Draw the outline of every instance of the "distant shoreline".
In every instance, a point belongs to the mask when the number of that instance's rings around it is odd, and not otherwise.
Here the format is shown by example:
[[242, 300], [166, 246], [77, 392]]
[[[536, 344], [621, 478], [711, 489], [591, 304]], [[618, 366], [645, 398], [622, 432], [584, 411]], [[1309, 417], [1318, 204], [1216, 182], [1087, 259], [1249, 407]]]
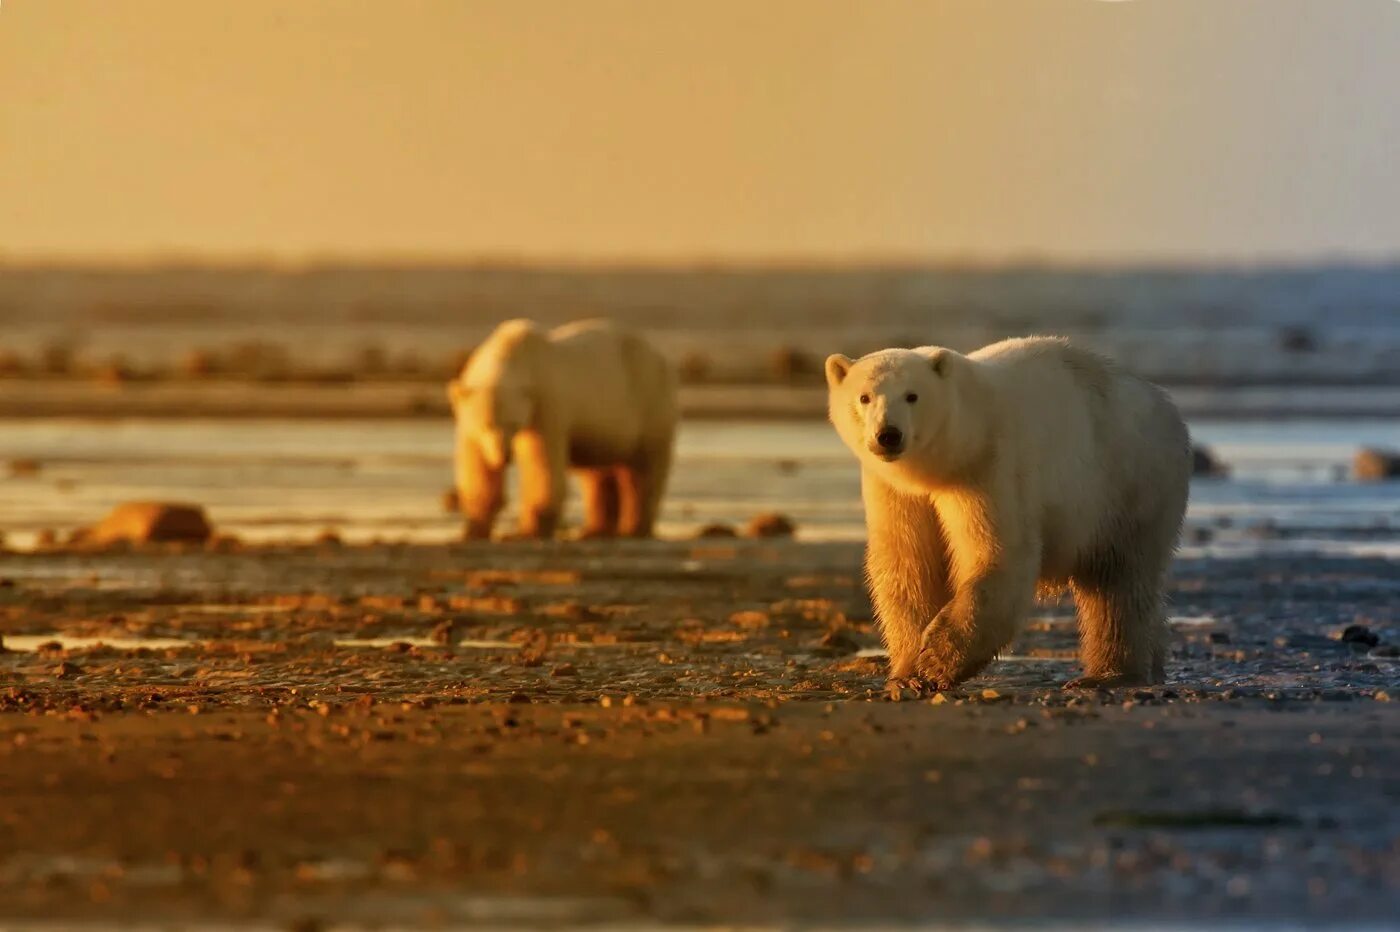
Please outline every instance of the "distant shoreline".
[[[87, 380], [0, 380], [0, 418], [165, 419], [447, 419], [450, 415], [446, 399], [435, 382], [355, 382], [332, 384], [230, 380], [107, 383]], [[1224, 387], [1167, 386], [1187, 418], [1256, 420], [1318, 418], [1400, 418], [1400, 386], [1253, 385]], [[683, 385], [680, 396], [682, 415], [687, 420], [812, 420], [826, 417], [826, 392], [821, 386], [741, 385]]]

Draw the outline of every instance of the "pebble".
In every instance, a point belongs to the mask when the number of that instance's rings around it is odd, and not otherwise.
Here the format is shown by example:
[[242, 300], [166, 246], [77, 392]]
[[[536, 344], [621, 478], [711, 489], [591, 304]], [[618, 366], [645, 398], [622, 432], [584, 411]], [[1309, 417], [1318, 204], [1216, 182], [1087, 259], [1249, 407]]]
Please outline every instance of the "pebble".
[[1361, 645], [1370, 648], [1376, 647], [1380, 642], [1379, 636], [1365, 625], [1353, 624], [1346, 627], [1340, 634], [1340, 640], [1345, 643]]
[[752, 538], [768, 538], [791, 537], [795, 534], [796, 526], [792, 519], [782, 513], [764, 513], [756, 516], [747, 523], [745, 530], [745, 536]]

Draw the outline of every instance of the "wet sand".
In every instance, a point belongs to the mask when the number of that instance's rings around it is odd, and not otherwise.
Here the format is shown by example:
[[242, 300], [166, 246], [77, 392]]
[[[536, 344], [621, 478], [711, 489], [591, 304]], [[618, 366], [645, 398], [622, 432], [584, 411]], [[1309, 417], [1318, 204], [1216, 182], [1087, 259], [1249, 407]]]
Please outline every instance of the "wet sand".
[[891, 702], [853, 543], [711, 541], [285, 548], [0, 556], [0, 630], [10, 648], [0, 659], [0, 920], [247, 922], [267, 925], [528, 923], [907, 922], [971, 918], [1089, 918], [1387, 921], [1400, 910], [1400, 706], [1396, 563], [1358, 556], [1285, 555], [1180, 561], [1173, 586], [1173, 661], [1167, 686], [1111, 693], [1060, 689], [1076, 668], [1068, 605], [1048, 605], [1007, 657], [962, 690], [931, 700]]

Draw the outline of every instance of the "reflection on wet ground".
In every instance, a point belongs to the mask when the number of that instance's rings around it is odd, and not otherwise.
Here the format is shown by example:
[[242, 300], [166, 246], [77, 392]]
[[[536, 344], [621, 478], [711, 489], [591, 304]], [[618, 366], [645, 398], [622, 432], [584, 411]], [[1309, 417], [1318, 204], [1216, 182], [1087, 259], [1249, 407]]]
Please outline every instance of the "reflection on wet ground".
[[[146, 499], [190, 501], [205, 505], [219, 529], [249, 542], [310, 541], [329, 528], [350, 544], [380, 541], [448, 542], [460, 537], [460, 521], [442, 510], [442, 492], [450, 483], [451, 430], [445, 421], [129, 421], [29, 420], [7, 422], [0, 434], [0, 461], [25, 461], [38, 470], [0, 480], [0, 524], [11, 547], [28, 548], [44, 528], [62, 533], [97, 520], [119, 501]], [[1351, 456], [1360, 444], [1400, 448], [1400, 423], [1385, 420], [1339, 419], [1330, 421], [1204, 421], [1192, 424], [1193, 434], [1231, 468], [1228, 478], [1198, 480], [1193, 487], [1186, 542], [1224, 554], [1294, 547], [1366, 548], [1368, 552], [1393, 554], [1400, 539], [1400, 483], [1355, 484], [1347, 478]], [[828, 425], [819, 421], [726, 423], [701, 421], [683, 424], [661, 529], [664, 536], [685, 536], [710, 523], [742, 524], [759, 512], [786, 512], [806, 540], [859, 540], [864, 535], [857, 470]]]

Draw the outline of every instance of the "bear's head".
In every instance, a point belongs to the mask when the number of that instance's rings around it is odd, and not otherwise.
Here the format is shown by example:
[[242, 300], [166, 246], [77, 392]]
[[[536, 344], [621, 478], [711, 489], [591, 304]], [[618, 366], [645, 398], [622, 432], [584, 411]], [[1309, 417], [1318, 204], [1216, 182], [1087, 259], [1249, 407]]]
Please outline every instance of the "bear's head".
[[829, 390], [829, 416], [839, 435], [866, 468], [900, 486], [921, 480], [946, 478], [961, 458], [953, 428], [958, 420], [962, 371], [969, 360], [950, 350], [934, 347], [911, 349], [886, 349], [855, 360], [837, 353], [826, 360], [825, 369]]
[[475, 386], [465, 380], [454, 380], [448, 384], [448, 395], [456, 420], [459, 442], [476, 444], [487, 467], [499, 470], [508, 465], [515, 436], [530, 425], [534, 418], [534, 395], [526, 385], [509, 381], [493, 384]]

